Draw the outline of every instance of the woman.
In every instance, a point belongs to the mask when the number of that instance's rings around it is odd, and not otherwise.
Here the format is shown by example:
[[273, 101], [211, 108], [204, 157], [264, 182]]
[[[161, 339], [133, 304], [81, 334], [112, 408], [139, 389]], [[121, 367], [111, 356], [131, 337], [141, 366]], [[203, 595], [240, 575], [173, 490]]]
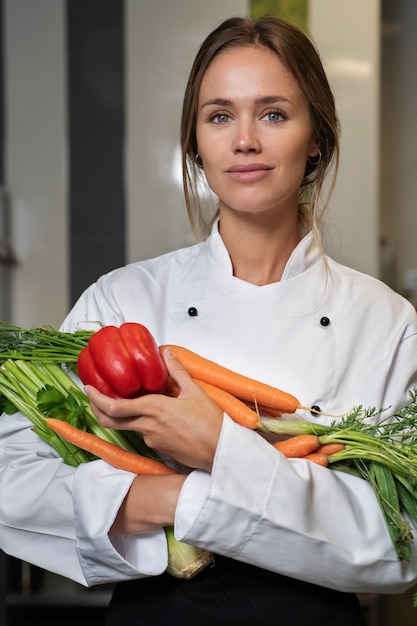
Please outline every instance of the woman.
[[[232, 18], [210, 33], [197, 55], [185, 94], [181, 132], [186, 200], [194, 230], [211, 229], [208, 238], [191, 247], [119, 269], [101, 278], [84, 293], [62, 326], [71, 331], [90, 319], [118, 325], [127, 320], [147, 325], [158, 344], [181, 344], [226, 366], [295, 394], [305, 406], [318, 406], [325, 414], [342, 414], [356, 406], [397, 407], [408, 401], [408, 390], [417, 385], [417, 316], [410, 304], [376, 280], [334, 263], [322, 253], [318, 234], [319, 216], [318, 201], [327, 170], [338, 158], [338, 127], [332, 94], [314, 47], [302, 33], [279, 19]], [[107, 619], [109, 625], [162, 624], [170, 617], [175, 623], [287, 625], [316, 624], [362, 624], [356, 592], [400, 592], [417, 581], [416, 547], [411, 562], [398, 562], [373, 492], [365, 481], [300, 460], [286, 460], [259, 434], [236, 424], [214, 404], [167, 351], [163, 354], [169, 371], [181, 390], [178, 399], [159, 395], [115, 401], [87, 387], [93, 409], [104, 426], [137, 430], [149, 445], [191, 468], [187, 475], [136, 478], [98, 461], [71, 470], [32, 434], [25, 418], [2, 420], [0, 433], [8, 445], [2, 447], [2, 540], [8, 551], [88, 585], [118, 581]], [[167, 561], [164, 526], [173, 524], [180, 539], [215, 552], [215, 564], [188, 582], [163, 574]], [[196, 201], [201, 177], [218, 198], [215, 214], [205, 213]], [[21, 490], [22, 476], [33, 476], [29, 488]], [[307, 419], [325, 421], [314, 413], [300, 412]], [[19, 483], [19, 502], [13, 499]], [[61, 563], [54, 564], [58, 549]]]

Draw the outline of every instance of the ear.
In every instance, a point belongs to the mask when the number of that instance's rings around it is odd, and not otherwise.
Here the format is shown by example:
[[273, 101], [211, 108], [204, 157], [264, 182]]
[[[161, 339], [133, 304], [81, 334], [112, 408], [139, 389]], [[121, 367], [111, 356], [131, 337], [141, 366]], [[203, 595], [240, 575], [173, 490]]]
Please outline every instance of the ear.
[[319, 152], [320, 145], [318, 141], [314, 140], [311, 146], [310, 152], [309, 152], [308, 156], [311, 157], [317, 157]]

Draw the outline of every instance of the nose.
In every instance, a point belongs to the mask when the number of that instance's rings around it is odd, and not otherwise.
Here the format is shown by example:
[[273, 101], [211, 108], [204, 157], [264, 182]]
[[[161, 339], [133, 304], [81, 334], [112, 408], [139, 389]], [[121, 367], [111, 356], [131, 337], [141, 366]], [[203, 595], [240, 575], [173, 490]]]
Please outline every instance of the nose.
[[242, 121], [236, 125], [236, 135], [235, 135], [233, 148], [235, 152], [259, 152], [261, 147], [260, 141], [256, 129], [255, 124], [251, 121]]

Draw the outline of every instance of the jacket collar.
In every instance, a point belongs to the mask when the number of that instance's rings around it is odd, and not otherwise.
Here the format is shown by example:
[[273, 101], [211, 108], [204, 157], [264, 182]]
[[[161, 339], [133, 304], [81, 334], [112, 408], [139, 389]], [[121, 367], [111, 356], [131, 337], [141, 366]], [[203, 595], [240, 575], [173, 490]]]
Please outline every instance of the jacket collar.
[[[302, 273], [317, 263], [323, 256], [323, 252], [310, 230], [302, 239], [293, 251], [287, 263], [282, 276], [281, 282], [294, 277]], [[214, 224], [207, 242], [211, 253], [215, 261], [229, 274], [233, 275], [233, 269], [230, 257], [227, 249], [219, 233], [219, 219]]]

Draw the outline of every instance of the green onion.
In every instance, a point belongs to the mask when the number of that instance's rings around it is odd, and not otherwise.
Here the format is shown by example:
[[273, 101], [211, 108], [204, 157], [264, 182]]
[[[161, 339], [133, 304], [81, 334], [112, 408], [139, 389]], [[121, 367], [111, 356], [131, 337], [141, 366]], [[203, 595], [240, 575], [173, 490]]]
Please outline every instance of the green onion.
[[75, 331], [71, 333], [60, 331], [50, 326], [35, 326], [29, 330], [0, 321], [0, 363], [5, 360], [10, 359], [43, 361], [70, 364], [76, 364], [79, 353], [88, 343], [89, 338], [95, 331], [83, 330]]

